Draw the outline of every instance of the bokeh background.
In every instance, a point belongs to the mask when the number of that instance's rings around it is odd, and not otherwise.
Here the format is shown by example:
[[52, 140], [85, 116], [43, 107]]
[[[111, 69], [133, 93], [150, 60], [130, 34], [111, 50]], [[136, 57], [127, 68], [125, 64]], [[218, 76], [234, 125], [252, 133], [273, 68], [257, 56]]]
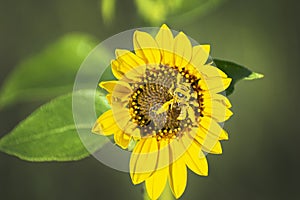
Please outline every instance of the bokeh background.
[[[0, 85], [4, 83], [5, 78], [13, 71], [20, 62], [38, 53], [58, 38], [71, 32], [80, 32], [92, 35], [100, 42], [110, 36], [128, 29], [147, 26], [158, 26], [166, 22], [173, 30], [182, 30], [200, 43], [210, 43], [212, 47], [212, 56], [240, 63], [257, 72], [265, 74], [264, 79], [253, 81], [242, 81], [237, 84], [235, 92], [230, 96], [233, 106], [234, 116], [224, 125], [230, 134], [230, 140], [223, 143], [224, 155], [208, 155], [210, 173], [208, 177], [201, 177], [189, 172], [187, 189], [181, 199], [271, 199], [300, 199], [299, 188], [300, 169], [299, 152], [300, 133], [298, 128], [299, 122], [299, 78], [300, 70], [299, 63], [300, 41], [299, 14], [297, 1], [288, 0], [282, 1], [260, 0], [245, 1], [239, 0], [205, 0], [195, 1], [191, 0], [181, 1], [143, 0], [145, 1], [123, 0], [115, 0], [115, 11], [110, 3], [93, 0], [64, 0], [40, 1], [36, 0], [16, 1], [0, 0], [0, 9]], [[0, 152], [0, 199], [42, 199], [46, 200], [58, 199], [142, 199], [142, 186], [132, 186], [129, 175], [109, 168], [92, 157], [76, 162], [30, 163]], [[47, 100], [15, 104], [0, 111], [0, 137], [9, 132], [24, 118]]]

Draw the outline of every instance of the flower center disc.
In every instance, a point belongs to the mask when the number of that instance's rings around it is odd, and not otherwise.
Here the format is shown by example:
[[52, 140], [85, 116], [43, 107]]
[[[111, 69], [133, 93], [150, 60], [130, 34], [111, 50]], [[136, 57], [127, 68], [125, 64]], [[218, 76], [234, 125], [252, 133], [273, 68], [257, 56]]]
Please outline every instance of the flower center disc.
[[140, 83], [131, 84], [132, 89], [134, 91], [129, 100], [129, 109], [132, 119], [140, 128], [141, 132], [141, 136], [154, 135], [158, 134], [163, 137], [176, 138], [183, 132], [197, 125], [201, 114], [201, 110], [199, 104], [201, 97], [195, 89], [198, 81], [195, 77], [183, 69], [179, 70], [176, 68], [172, 68], [168, 66], [161, 65], [155, 68], [147, 67], [144, 78]]

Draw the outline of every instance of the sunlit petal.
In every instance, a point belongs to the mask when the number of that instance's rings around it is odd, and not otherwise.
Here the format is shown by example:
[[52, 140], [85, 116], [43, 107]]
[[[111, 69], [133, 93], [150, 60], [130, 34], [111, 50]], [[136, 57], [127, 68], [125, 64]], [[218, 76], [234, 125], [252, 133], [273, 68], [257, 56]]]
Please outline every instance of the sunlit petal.
[[94, 126], [92, 131], [95, 133], [100, 134], [106, 135], [110, 135], [120, 130], [116, 123], [113, 115], [112, 110], [108, 110], [99, 117], [96, 122]]
[[171, 31], [168, 27], [168, 26], [164, 24], [160, 29], [158, 33], [155, 38], [156, 41], [160, 50], [161, 50], [161, 56], [162, 54], [161, 62], [162, 64], [171, 66], [174, 65], [174, 57], [173, 52], [174, 40], [173, 35]]
[[187, 65], [190, 61], [192, 57], [192, 47], [191, 43], [186, 35], [182, 32], [181, 32], [175, 37], [174, 42], [174, 63], [176, 67], [182, 68]]
[[183, 155], [183, 157], [179, 159], [170, 165], [169, 172], [169, 183], [172, 191], [175, 197], [175, 198], [179, 198], [183, 193], [185, 189], [187, 181], [187, 171], [185, 163], [185, 158]]
[[147, 64], [159, 64], [161, 60], [161, 54], [155, 39], [151, 38], [153, 37], [147, 33], [139, 31], [136, 31], [134, 34], [133, 38], [135, 54], [145, 60]]
[[158, 148], [156, 138], [145, 138], [147, 139], [142, 139], [140, 140], [132, 153], [130, 161], [130, 170], [133, 183], [136, 184], [143, 182], [146, 178], [148, 178], [153, 171], [155, 171], [157, 161], [158, 153]]
[[168, 167], [164, 167], [166, 168], [163, 168], [154, 172], [150, 177], [146, 179], [145, 183], [147, 192], [150, 198], [153, 199], [158, 199], [159, 195], [160, 196], [164, 189], [166, 185], [168, 174]]

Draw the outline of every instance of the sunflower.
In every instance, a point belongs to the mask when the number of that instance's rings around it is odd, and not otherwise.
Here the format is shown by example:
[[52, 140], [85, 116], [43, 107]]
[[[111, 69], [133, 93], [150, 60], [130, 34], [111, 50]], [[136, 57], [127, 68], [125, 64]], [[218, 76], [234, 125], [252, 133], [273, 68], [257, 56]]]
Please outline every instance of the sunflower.
[[98, 84], [108, 92], [107, 99], [112, 108], [98, 117], [92, 132], [108, 136], [114, 134], [114, 142], [123, 149], [127, 149], [130, 142], [134, 141], [136, 145], [133, 149], [129, 163], [131, 180], [135, 184], [145, 182], [147, 192], [151, 199], [158, 199], [168, 182], [175, 197], [179, 198], [185, 190], [187, 179], [187, 168], [199, 175], [208, 176], [208, 164], [206, 158], [207, 153], [222, 154], [220, 140], [228, 140], [228, 134], [219, 126], [233, 114], [229, 109], [231, 105], [228, 99], [220, 93], [228, 87], [231, 81], [226, 74], [214, 66], [212, 61], [209, 57], [210, 45], [192, 45], [189, 39], [182, 31], [174, 37], [171, 30], [163, 24], [154, 38], [146, 32], [135, 31], [133, 35], [134, 51], [116, 49], [116, 58], [111, 64], [113, 74], [119, 80], [106, 81]]

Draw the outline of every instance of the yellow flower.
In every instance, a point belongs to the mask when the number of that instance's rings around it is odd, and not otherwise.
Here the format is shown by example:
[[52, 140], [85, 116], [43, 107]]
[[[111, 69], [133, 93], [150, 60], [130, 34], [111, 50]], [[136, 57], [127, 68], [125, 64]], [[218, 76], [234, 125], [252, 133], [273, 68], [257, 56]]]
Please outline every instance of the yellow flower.
[[187, 36], [181, 32], [174, 37], [168, 26], [163, 25], [160, 29], [155, 38], [145, 32], [135, 31], [133, 37], [134, 51], [116, 49], [116, 59], [111, 62], [113, 75], [119, 80], [101, 82], [100, 86], [108, 91], [107, 97], [112, 109], [99, 116], [92, 132], [104, 135], [114, 135], [114, 142], [125, 150], [132, 139], [137, 142], [133, 150], [130, 161], [130, 173], [133, 184], [138, 184], [145, 181], [147, 192], [151, 199], [158, 199], [165, 187], [167, 180], [175, 197], [179, 198], [185, 190], [187, 178], [187, 167], [198, 175], [208, 176], [208, 166], [205, 153], [222, 154], [220, 140], [227, 140], [228, 136], [219, 123], [228, 119], [233, 113], [228, 109], [232, 106], [227, 98], [219, 93], [225, 90], [229, 85], [231, 81], [224, 72], [213, 66], [209, 57], [210, 45], [193, 46]]

